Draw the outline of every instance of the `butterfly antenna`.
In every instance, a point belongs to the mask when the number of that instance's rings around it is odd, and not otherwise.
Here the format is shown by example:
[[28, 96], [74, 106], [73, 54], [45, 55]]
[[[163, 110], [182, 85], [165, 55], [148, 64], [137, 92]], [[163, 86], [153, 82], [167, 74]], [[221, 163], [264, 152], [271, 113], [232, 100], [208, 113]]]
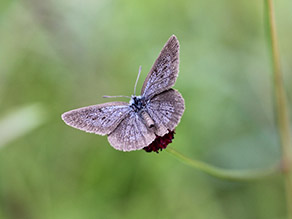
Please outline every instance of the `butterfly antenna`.
[[131, 100], [131, 97], [127, 96], [119, 95], [117, 96], [103, 96], [103, 98], [120, 98], [118, 97], [130, 98]]
[[134, 96], [136, 96], [136, 88], [140, 75], [141, 71], [141, 67], [142, 67], [140, 64], [139, 69], [138, 76], [137, 77], [134, 88]]

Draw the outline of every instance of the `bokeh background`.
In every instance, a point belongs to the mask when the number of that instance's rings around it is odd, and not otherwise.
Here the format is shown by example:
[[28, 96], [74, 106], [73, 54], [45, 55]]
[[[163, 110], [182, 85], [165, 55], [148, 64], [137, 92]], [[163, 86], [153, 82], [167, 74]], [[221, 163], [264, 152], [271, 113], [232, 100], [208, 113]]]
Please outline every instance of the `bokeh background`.
[[[0, 218], [15, 219], [142, 218], [251, 219], [277, 219], [286, 217], [285, 197], [282, 178], [277, 176], [255, 182], [243, 183], [228, 182], [208, 176], [181, 163], [164, 150], [158, 154], [141, 151], [125, 153], [114, 150], [104, 137], [82, 132], [65, 125], [59, 116], [64, 112], [79, 107], [110, 101], [102, 95], [132, 95], [139, 65], [142, 65], [142, 75], [138, 85], [140, 90], [143, 81], [167, 39], [174, 33], [181, 43], [180, 74], [175, 86], [185, 97], [186, 109], [171, 146], [187, 156], [229, 169], [264, 168], [280, 160], [280, 151], [275, 123], [271, 66], [265, 27], [264, 1], [225, 0], [217, 1], [193, 0], [170, 1], [102, 0], [23, 0], [0, 0]], [[275, 6], [283, 71], [289, 101], [292, 101], [291, 75], [292, 63], [292, 4], [288, 1], [277, 1]]]

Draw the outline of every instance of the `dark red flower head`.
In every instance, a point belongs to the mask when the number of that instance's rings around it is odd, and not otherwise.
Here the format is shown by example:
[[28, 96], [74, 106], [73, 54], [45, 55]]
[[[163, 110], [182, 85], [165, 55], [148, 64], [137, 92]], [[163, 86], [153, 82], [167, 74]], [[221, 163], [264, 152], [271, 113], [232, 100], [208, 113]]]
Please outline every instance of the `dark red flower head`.
[[157, 153], [159, 152], [159, 150], [165, 149], [169, 143], [171, 143], [173, 138], [174, 138], [175, 131], [169, 131], [169, 132], [163, 136], [156, 136], [156, 138], [149, 146], [142, 148], [147, 152], [151, 152], [153, 151]]

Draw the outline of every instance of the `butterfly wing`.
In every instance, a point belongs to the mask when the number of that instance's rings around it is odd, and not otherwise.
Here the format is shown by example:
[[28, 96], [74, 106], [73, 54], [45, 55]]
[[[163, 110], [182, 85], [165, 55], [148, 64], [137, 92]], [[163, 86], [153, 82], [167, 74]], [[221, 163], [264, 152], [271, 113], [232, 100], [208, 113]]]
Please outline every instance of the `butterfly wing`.
[[141, 92], [141, 96], [143, 96], [147, 99], [151, 99], [155, 95], [160, 93], [172, 87], [175, 83], [179, 70], [179, 43], [176, 36], [172, 35], [169, 39], [161, 51], [159, 55], [152, 68], [148, 74], [144, 82]]
[[160, 136], [161, 136], [165, 135], [168, 131], [169, 130], [174, 130], [174, 129], [178, 124], [184, 112], [185, 107], [184, 100], [181, 94], [177, 91], [173, 89], [169, 89], [169, 90], [163, 92], [159, 94], [152, 98], [146, 106], [148, 112], [151, 117], [156, 125], [156, 129], [155, 133]]
[[108, 140], [113, 147], [118, 150], [127, 151], [139, 150], [149, 145], [155, 138], [156, 137], [153, 131], [154, 130], [149, 130], [143, 122], [141, 117], [137, 113], [132, 110], [117, 127], [113, 132], [108, 135]]
[[110, 134], [119, 124], [127, 115], [131, 110], [128, 103], [122, 102], [111, 102], [102, 104], [89, 106], [73, 110], [66, 112], [62, 115], [62, 118], [66, 124], [75, 128], [91, 133], [102, 135]]

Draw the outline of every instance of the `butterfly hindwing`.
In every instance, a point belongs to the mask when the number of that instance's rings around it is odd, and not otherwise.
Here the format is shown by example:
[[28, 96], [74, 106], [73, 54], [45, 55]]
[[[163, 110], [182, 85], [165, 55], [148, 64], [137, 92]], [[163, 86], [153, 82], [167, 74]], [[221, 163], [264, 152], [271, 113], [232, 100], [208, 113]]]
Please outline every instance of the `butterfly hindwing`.
[[176, 36], [172, 35], [169, 39], [161, 51], [159, 55], [152, 68], [148, 74], [143, 84], [141, 92], [141, 96], [145, 96], [146, 99], [151, 99], [155, 95], [160, 93], [172, 87], [175, 83], [176, 79], [178, 75], [179, 67], [179, 43]]
[[139, 150], [150, 144], [155, 138], [155, 135], [153, 130], [148, 129], [139, 114], [133, 111], [131, 111], [117, 127], [112, 133], [108, 135], [108, 140], [113, 147], [118, 150], [126, 151]]
[[128, 103], [122, 102], [111, 102], [102, 104], [89, 106], [69, 111], [63, 114], [62, 118], [66, 124], [75, 128], [88, 132], [97, 134], [102, 135], [110, 134], [119, 124], [127, 115], [131, 110]]
[[160, 136], [166, 134], [167, 130], [174, 130], [174, 129], [178, 124], [179, 123], [184, 111], [185, 107], [184, 100], [180, 93], [177, 91], [173, 89], [169, 89], [169, 90], [163, 92], [157, 95], [150, 100], [146, 107], [149, 114], [154, 121], [157, 126], [159, 126], [155, 128], [157, 129], [156, 134]]

